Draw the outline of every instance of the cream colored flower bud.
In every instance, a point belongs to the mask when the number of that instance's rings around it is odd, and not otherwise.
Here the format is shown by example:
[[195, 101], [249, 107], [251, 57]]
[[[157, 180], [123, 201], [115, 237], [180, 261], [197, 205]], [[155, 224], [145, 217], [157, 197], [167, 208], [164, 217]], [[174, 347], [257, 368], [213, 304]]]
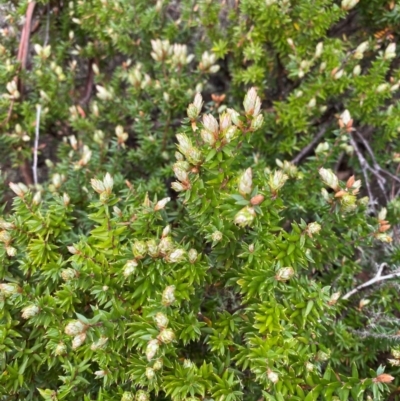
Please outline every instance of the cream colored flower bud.
[[22, 198], [24, 197], [24, 196], [28, 191], [28, 189], [24, 184], [20, 183], [16, 184], [11, 182], [9, 184], [10, 189], [18, 196]]
[[7, 245], [11, 243], [12, 241], [12, 237], [10, 233], [4, 230], [2, 231], [0, 231], [0, 242], [2, 242]]
[[142, 390], [139, 390], [136, 394], [135, 400], [138, 401], [149, 401], [150, 398], [148, 393]]
[[182, 262], [185, 258], [186, 253], [185, 250], [181, 249], [177, 249], [172, 252], [172, 253], [168, 255], [168, 261], [171, 263], [177, 263]]
[[312, 98], [311, 98], [307, 105], [308, 109], [309, 107], [310, 109], [315, 107], [316, 105], [316, 98], [314, 97]]
[[329, 305], [333, 305], [337, 303], [337, 302], [340, 298], [341, 292], [335, 292], [334, 294], [333, 292], [328, 302]]
[[171, 238], [172, 237], [163, 237], [160, 242], [158, 246], [159, 251], [163, 254], [165, 255], [166, 254], [174, 249], [174, 244]]
[[166, 197], [159, 201], [157, 203], [154, 208], [154, 211], [158, 211], [164, 209], [166, 205], [171, 199], [170, 197]]
[[382, 84], [381, 84], [376, 88], [375, 92], [377, 93], [381, 93], [386, 91], [389, 90], [390, 86], [388, 83], [384, 83]]
[[252, 184], [253, 186], [252, 179], [252, 169], [248, 168], [241, 176], [239, 180], [238, 189], [240, 194], [244, 196], [249, 195], [252, 191]]
[[313, 222], [308, 224], [307, 229], [308, 234], [311, 236], [314, 234], [318, 234], [319, 233], [321, 229], [321, 225], [320, 224], [316, 222]]
[[54, 353], [56, 356], [60, 356], [66, 354], [67, 350], [67, 347], [65, 343], [61, 342], [56, 346]]
[[161, 358], [155, 361], [153, 365], [153, 369], [156, 371], [162, 369], [163, 365], [163, 362]]
[[359, 1], [360, 0], [342, 0], [341, 7], [344, 10], [348, 11], [355, 7]]
[[72, 254], [77, 254], [79, 253], [78, 249], [77, 249], [73, 246], [67, 246], [68, 251]]
[[319, 173], [323, 182], [335, 191], [336, 191], [340, 190], [339, 183], [337, 176], [333, 173], [333, 171], [329, 169], [320, 168]]
[[288, 178], [289, 178], [288, 175], [284, 174], [282, 170], [278, 170], [274, 172], [274, 173], [269, 179], [268, 184], [272, 192], [275, 193], [281, 189], [284, 185]]
[[187, 190], [185, 189], [189, 189], [186, 186], [179, 182], [175, 182], [171, 183], [171, 188], [177, 192], [181, 192]]
[[240, 126], [242, 124], [240, 120], [240, 114], [236, 111], [232, 109], [229, 108], [225, 111], [230, 114], [231, 119], [232, 123], [236, 125], [236, 126]]
[[24, 319], [28, 319], [38, 314], [40, 310], [38, 306], [36, 305], [30, 305], [22, 309], [22, 318]]
[[167, 327], [169, 322], [169, 320], [167, 316], [163, 313], [162, 312], [158, 312], [155, 316], [155, 320], [156, 324], [159, 329], [163, 329]]
[[196, 262], [198, 257], [198, 252], [194, 249], [193, 248], [189, 250], [188, 255], [189, 260], [192, 264]]
[[256, 90], [253, 86], [247, 93], [244, 99], [243, 103], [245, 111], [247, 115], [255, 117], [260, 113], [261, 105], [261, 101]]
[[134, 395], [130, 392], [124, 392], [121, 398], [121, 401], [133, 401], [134, 399]]
[[63, 200], [64, 206], [66, 206], [67, 207], [70, 203], [70, 198], [68, 194], [67, 193], [63, 193]]
[[267, 376], [270, 381], [275, 384], [279, 381], [279, 377], [277, 373], [274, 372], [269, 369], [268, 368]]
[[384, 58], [387, 60], [392, 59], [396, 57], [396, 43], [392, 42], [393, 43], [390, 43], [386, 49], [384, 54]]
[[170, 306], [175, 300], [175, 286], [173, 285], [166, 287], [162, 294], [162, 304], [165, 306]]
[[72, 345], [72, 349], [74, 349], [74, 350], [80, 347], [85, 342], [86, 338], [86, 333], [82, 333], [77, 335], [73, 338]]
[[92, 351], [96, 351], [98, 349], [103, 348], [106, 343], [107, 343], [108, 339], [107, 337], [101, 336], [99, 340], [91, 345], [91, 349]]
[[175, 336], [174, 332], [170, 329], [163, 329], [160, 334], [159, 337], [160, 341], [165, 344], [168, 344], [174, 341], [175, 340]]
[[138, 265], [137, 261], [133, 259], [134, 260], [129, 260], [125, 265], [123, 271], [123, 276], [126, 278], [133, 274], [135, 272], [136, 268]]
[[146, 255], [147, 250], [146, 243], [143, 241], [135, 240], [132, 246], [132, 250], [135, 257], [135, 258], [140, 259], [144, 258]]
[[177, 139], [179, 144], [178, 147], [181, 153], [185, 155], [186, 156], [189, 151], [193, 146], [191, 141], [187, 136], [186, 134], [177, 134], [176, 137]]
[[152, 380], [155, 376], [155, 372], [153, 368], [149, 367], [147, 367], [145, 373], [146, 376], [148, 380]]
[[85, 332], [88, 328], [88, 326], [79, 320], [74, 320], [70, 322], [69, 322], [65, 328], [64, 332], [68, 335], [70, 336], [74, 336], [79, 335]]
[[71, 268], [66, 268], [61, 271], [61, 275], [62, 279], [66, 282], [76, 278], [77, 276], [77, 272], [75, 269]]
[[361, 73], [361, 67], [360, 65], [356, 65], [353, 70], [353, 76], [359, 76]]
[[6, 252], [9, 257], [13, 257], [16, 256], [17, 252], [17, 249], [11, 246], [6, 246]]
[[251, 125], [251, 129], [252, 131], [256, 131], [256, 130], [260, 129], [263, 124], [264, 120], [264, 116], [260, 114], [252, 120]]
[[219, 231], [214, 231], [211, 236], [212, 239], [214, 243], [221, 241], [223, 237], [223, 234]]
[[146, 357], [149, 362], [155, 356], [159, 349], [159, 340], [155, 339], [153, 339], [149, 341], [146, 348]]
[[94, 374], [96, 377], [97, 378], [101, 378], [106, 376], [107, 375], [107, 371], [103, 370], [98, 370], [100, 371], [95, 371]]
[[0, 283], [0, 292], [6, 297], [8, 297], [22, 292], [21, 288], [16, 284], [14, 283]]
[[32, 200], [32, 202], [34, 205], [38, 205], [40, 204], [42, 199], [41, 194], [41, 192], [39, 191], [37, 192], [36, 192]]
[[323, 42], [319, 42], [316, 47], [315, 56], [315, 58], [319, 58], [322, 54], [323, 50]]
[[253, 221], [255, 217], [256, 214], [253, 207], [246, 206], [237, 213], [234, 218], [234, 223], [239, 226], [244, 227], [250, 225]]
[[291, 267], [284, 267], [279, 269], [275, 277], [276, 280], [279, 281], [286, 281], [292, 278], [294, 274], [294, 269]]
[[96, 85], [97, 93], [97, 97], [102, 100], [105, 101], [112, 100], [114, 96], [113, 96], [112, 92], [103, 87], [99, 85]]
[[387, 213], [387, 209], [386, 208], [382, 208], [379, 212], [378, 215], [378, 220], [382, 220], [380, 221], [386, 220]]

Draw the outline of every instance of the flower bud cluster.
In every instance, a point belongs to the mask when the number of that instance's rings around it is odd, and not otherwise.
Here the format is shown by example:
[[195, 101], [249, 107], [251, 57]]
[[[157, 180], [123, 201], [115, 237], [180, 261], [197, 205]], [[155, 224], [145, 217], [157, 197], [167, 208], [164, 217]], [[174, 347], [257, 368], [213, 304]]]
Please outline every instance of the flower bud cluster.
[[22, 309], [22, 318], [25, 319], [29, 319], [34, 316], [35, 316], [39, 313], [40, 309], [37, 305], [32, 304]]
[[106, 201], [110, 195], [111, 195], [114, 182], [112, 176], [108, 173], [107, 172], [103, 180], [103, 181], [96, 179], [91, 179], [91, 183], [92, 187], [96, 192], [100, 194], [100, 198], [102, 201]]
[[281, 170], [276, 170], [273, 175], [271, 175], [268, 182], [271, 192], [273, 196], [276, 196], [278, 192], [284, 185], [288, 178], [289, 178], [287, 174], [286, 174]]
[[260, 98], [257, 94], [256, 88], [252, 87], [247, 93], [244, 99], [243, 103], [245, 111], [247, 117], [252, 119], [251, 124], [251, 129], [254, 131], [260, 128], [263, 122], [263, 117], [261, 113], [260, 115], [261, 109], [261, 102]]
[[9, 297], [11, 296], [22, 292], [22, 290], [17, 284], [13, 283], [0, 283], [0, 293], [5, 297]]
[[291, 267], [282, 267], [284, 268], [280, 268], [275, 276], [275, 279], [278, 281], [287, 281], [293, 277], [294, 273], [295, 273], [293, 268]]
[[202, 55], [202, 57], [198, 67], [200, 71], [207, 73], [215, 73], [219, 71], [220, 67], [219, 65], [215, 64], [216, 62], [216, 55], [212, 53], [205, 51]]

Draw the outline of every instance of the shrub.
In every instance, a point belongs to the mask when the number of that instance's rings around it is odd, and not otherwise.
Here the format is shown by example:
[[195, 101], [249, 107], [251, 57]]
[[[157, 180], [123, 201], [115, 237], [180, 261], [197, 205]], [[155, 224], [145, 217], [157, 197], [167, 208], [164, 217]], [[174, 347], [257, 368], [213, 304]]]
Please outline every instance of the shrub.
[[395, 42], [399, 8], [394, 3], [342, 1], [340, 5], [331, 0], [245, 0], [241, 2], [161, 2], [94, 0], [90, 2], [2, 2], [5, 13], [0, 78], [5, 88], [1, 103], [2, 132], [0, 139], [3, 172], [0, 183], [4, 204], [0, 226], [1, 374], [0, 391], [3, 400], [164, 400], [329, 400], [396, 399], [400, 363], [397, 271], [400, 255], [397, 221], [400, 215], [397, 92], [400, 80]]

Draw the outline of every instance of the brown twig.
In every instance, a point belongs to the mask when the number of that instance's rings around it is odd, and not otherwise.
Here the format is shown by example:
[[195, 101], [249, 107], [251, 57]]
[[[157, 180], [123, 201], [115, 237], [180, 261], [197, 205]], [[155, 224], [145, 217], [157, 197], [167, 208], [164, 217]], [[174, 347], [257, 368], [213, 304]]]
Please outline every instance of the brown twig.
[[312, 151], [312, 150], [315, 146], [320, 140], [323, 137], [327, 130], [327, 126], [322, 126], [317, 134], [310, 143], [301, 150], [294, 159], [292, 159], [291, 163], [296, 164], [300, 162], [308, 153]]
[[[21, 35], [17, 58], [20, 63], [20, 70], [26, 69], [27, 59], [28, 55], [29, 43], [33, 13], [36, 5], [36, 1], [31, 1], [33, 2], [28, 3], [28, 7], [26, 12], [26, 16], [25, 23], [22, 30]], [[14, 98], [11, 102], [7, 115], [6, 119], [0, 124], [2, 126], [7, 124], [11, 118], [15, 102]], [[21, 80], [20, 80], [17, 75], [14, 79], [16, 83], [21, 96], [22, 96], [23, 89]]]

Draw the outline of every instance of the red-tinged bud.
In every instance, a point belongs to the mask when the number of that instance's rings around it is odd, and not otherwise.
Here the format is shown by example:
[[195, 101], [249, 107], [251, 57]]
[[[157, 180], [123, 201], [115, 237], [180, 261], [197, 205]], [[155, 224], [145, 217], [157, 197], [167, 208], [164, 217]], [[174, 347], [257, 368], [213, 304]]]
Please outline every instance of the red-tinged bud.
[[72, 254], [77, 254], [79, 253], [79, 249], [78, 251], [74, 246], [67, 246], [68, 251]]
[[22, 183], [15, 184], [15, 183], [10, 182], [9, 185], [12, 191], [18, 196], [22, 198], [23, 198], [26, 193], [28, 192], [28, 188]]
[[394, 379], [394, 377], [388, 374], [384, 374], [384, 373], [379, 375], [375, 378], [373, 380], [374, 383], [389, 383], [393, 381]]
[[264, 196], [260, 194], [253, 196], [250, 201], [251, 205], [255, 206], [261, 204], [264, 200]]
[[246, 114], [250, 116], [257, 117], [260, 112], [261, 106], [261, 101], [256, 90], [253, 86], [247, 93], [244, 99], [243, 103]]

